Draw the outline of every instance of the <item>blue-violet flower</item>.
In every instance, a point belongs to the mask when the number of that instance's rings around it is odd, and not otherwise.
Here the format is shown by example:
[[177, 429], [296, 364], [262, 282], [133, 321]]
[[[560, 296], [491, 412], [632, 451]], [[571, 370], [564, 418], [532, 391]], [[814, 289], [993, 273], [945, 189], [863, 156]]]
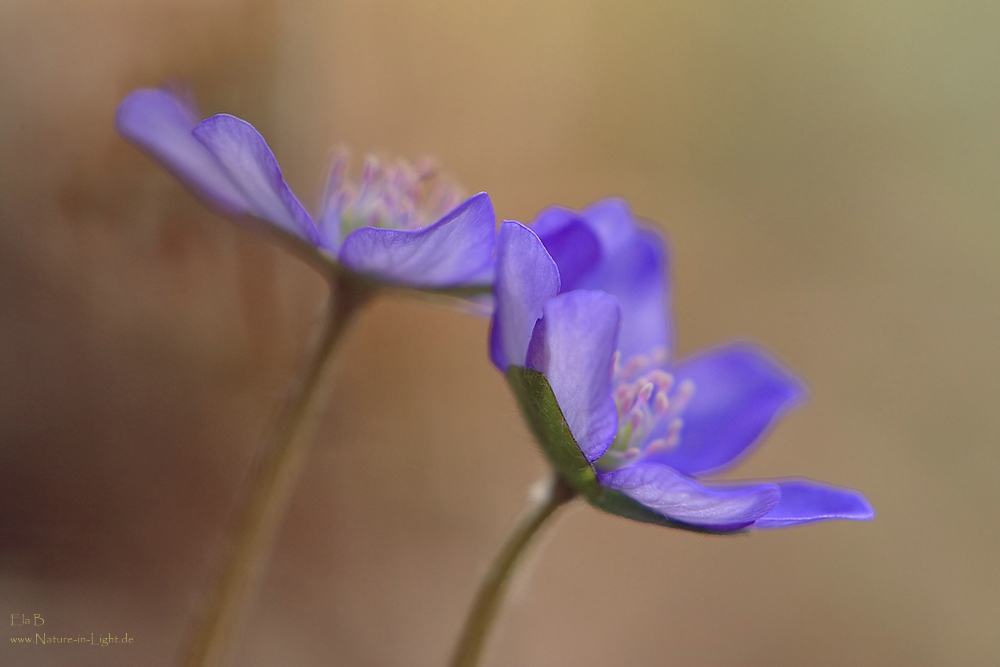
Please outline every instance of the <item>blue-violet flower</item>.
[[319, 215], [314, 220], [287, 186], [274, 155], [259, 132], [246, 121], [224, 113], [201, 120], [192, 102], [181, 94], [165, 89], [144, 88], [133, 91], [120, 102], [115, 123], [121, 135], [151, 155], [216, 211], [234, 220], [258, 219], [314, 249], [321, 258], [381, 283], [430, 290], [488, 290], [492, 279], [496, 221], [490, 198], [483, 192], [461, 201], [457, 188], [447, 183], [429, 186], [433, 170], [429, 164], [383, 163], [373, 157], [366, 160], [360, 184], [347, 177], [347, 156], [341, 152], [334, 159]]
[[665, 248], [660, 236], [638, 226], [625, 202], [607, 199], [579, 212], [556, 207], [541, 213], [530, 229], [516, 222], [505, 221], [499, 230], [490, 350], [493, 362], [506, 375], [543, 450], [564, 480], [599, 509], [638, 520], [707, 532], [727, 532], [748, 528], [775, 528], [830, 519], [871, 519], [875, 514], [862, 493], [796, 478], [763, 482], [704, 482], [700, 478], [726, 469], [743, 456], [784, 413], [805, 399], [804, 385], [760, 347], [747, 343], [729, 344], [680, 361], [673, 361]]

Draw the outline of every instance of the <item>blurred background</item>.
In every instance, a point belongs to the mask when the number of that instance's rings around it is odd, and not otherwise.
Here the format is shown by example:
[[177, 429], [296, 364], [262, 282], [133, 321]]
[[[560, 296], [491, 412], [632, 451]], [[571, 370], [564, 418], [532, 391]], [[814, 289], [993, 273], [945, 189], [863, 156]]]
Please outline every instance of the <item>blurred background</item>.
[[[115, 135], [111, 121], [116, 104], [131, 88], [188, 80], [206, 113], [228, 111], [252, 121], [266, 136], [301, 199], [316, 201], [332, 145], [414, 158], [430, 152], [472, 192], [488, 189], [500, 217], [526, 221], [547, 204], [580, 207], [608, 195], [622, 196], [669, 235], [672, 251], [680, 354], [736, 338], [760, 340], [809, 381], [812, 401], [787, 418], [735, 476], [806, 476], [864, 490], [880, 513], [872, 524], [832, 523], [724, 539], [641, 526], [580, 507], [561, 518], [505, 608], [486, 665], [775, 666], [1000, 665], [1000, 518], [996, 497], [1000, 458], [1000, 189], [1000, 5], [993, 2], [595, 2], [375, 2], [96, 0], [85, 3], [7, 0], [0, 5], [0, 614], [42, 614], [49, 633], [131, 635], [130, 646], [11, 646], [4, 632], [0, 663], [21, 666], [172, 666], [221, 556], [242, 478], [316, 328], [325, 293], [322, 280], [288, 253], [206, 211], [161, 168]], [[383, 299], [362, 315], [335, 369], [333, 397], [234, 665], [444, 665], [480, 577], [519, 513], [527, 487], [546, 470], [503, 382], [484, 356], [487, 322], [433, 305]]]

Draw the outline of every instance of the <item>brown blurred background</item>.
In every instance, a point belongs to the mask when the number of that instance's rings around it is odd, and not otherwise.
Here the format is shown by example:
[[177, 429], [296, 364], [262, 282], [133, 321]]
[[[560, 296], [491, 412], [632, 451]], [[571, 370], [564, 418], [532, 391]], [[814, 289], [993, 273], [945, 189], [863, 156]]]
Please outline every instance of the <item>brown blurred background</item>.
[[[723, 540], [640, 526], [581, 508], [564, 516], [503, 614], [488, 665], [775, 666], [1000, 665], [1000, 522], [996, 496], [1000, 459], [1000, 194], [1000, 5], [994, 2], [559, 2], [51, 1], [5, 0], [0, 7], [0, 614], [41, 613], [51, 634], [130, 634], [131, 647], [11, 646], [3, 633], [0, 664], [170, 667], [222, 553], [225, 531], [249, 460], [316, 328], [325, 285], [294, 257], [208, 213], [168, 175], [114, 134], [111, 115], [130, 89], [174, 79], [190, 81], [207, 113], [230, 111], [251, 121], [266, 135], [300, 197], [314, 201], [332, 144], [414, 157], [431, 152], [472, 191], [489, 190], [500, 217], [526, 220], [552, 202], [576, 207], [615, 193], [665, 229], [673, 243], [680, 353], [740, 337], [761, 340], [809, 381], [810, 405], [788, 418], [738, 476], [803, 475], [865, 490], [880, 514], [871, 524], [836, 523]], [[235, 664], [251, 667], [278, 665], [427, 666], [444, 664], [477, 581], [520, 509], [526, 487], [545, 471], [504, 384], [485, 357], [486, 322], [423, 303], [382, 300], [365, 314], [344, 347], [334, 396]]]

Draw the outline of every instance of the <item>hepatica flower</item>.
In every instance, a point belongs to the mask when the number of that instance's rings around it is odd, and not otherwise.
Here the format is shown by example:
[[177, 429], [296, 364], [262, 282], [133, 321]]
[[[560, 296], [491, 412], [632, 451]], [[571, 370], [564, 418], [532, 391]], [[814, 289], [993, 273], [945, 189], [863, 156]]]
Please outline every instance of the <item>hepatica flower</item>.
[[319, 214], [313, 218], [290, 190], [268, 144], [252, 125], [229, 114], [217, 114], [201, 121], [192, 103], [167, 89], [137, 89], [120, 102], [115, 123], [121, 135], [150, 154], [217, 212], [236, 220], [257, 219], [313, 249], [319, 257], [379, 283], [437, 291], [487, 291], [492, 278], [496, 219], [488, 195], [482, 192], [462, 201], [455, 187], [446, 183], [429, 184], [433, 171], [427, 164], [383, 163], [373, 157], [366, 160], [360, 182], [348, 177], [346, 155], [339, 154], [334, 161]]
[[515, 222], [503, 222], [498, 236], [494, 315], [490, 343], [492, 360], [506, 375], [543, 450], [565, 482], [599, 509], [638, 520], [708, 532], [726, 532], [748, 528], [775, 528], [830, 519], [870, 519], [875, 514], [863, 494], [801, 479], [754, 482], [706, 481], [706, 477], [725, 470], [741, 458], [784, 413], [805, 399], [803, 384], [761, 348], [747, 343], [730, 344], [676, 362], [672, 359], [665, 250], [658, 236], [637, 226], [625, 203], [608, 199], [578, 213], [557, 207], [542, 213], [530, 229]]

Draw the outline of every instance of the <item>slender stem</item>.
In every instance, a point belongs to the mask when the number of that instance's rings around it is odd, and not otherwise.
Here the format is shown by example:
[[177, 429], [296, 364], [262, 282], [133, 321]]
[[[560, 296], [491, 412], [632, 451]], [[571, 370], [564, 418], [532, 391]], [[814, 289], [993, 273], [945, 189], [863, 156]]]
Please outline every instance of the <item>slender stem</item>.
[[188, 648], [183, 665], [187, 667], [221, 667], [225, 665], [237, 628], [255, 596], [261, 574], [265, 567], [309, 449], [317, 417], [323, 404], [325, 370], [354, 315], [370, 296], [370, 288], [352, 280], [350, 276], [340, 275], [331, 280], [331, 302], [324, 329], [304, 373], [292, 389], [248, 480], [248, 495], [212, 597]]
[[527, 547], [538, 532], [554, 514], [559, 507], [573, 499], [577, 493], [555, 474], [552, 479], [533, 489], [529, 497], [529, 507], [497, 556], [479, 589], [465, 624], [458, 644], [450, 662], [450, 667], [473, 667], [477, 665], [489, 633], [516, 567]]

